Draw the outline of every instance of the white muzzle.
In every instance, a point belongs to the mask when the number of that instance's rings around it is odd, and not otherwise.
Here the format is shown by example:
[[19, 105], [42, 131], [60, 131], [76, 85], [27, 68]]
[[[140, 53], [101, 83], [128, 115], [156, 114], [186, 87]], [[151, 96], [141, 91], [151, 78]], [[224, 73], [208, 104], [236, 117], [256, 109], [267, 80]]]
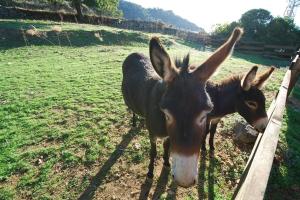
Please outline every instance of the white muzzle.
[[197, 183], [198, 177], [198, 169], [199, 155], [197, 154], [191, 155], [189, 156], [177, 153], [171, 153], [172, 163], [172, 175], [176, 183], [180, 186], [185, 187], [189, 187]]

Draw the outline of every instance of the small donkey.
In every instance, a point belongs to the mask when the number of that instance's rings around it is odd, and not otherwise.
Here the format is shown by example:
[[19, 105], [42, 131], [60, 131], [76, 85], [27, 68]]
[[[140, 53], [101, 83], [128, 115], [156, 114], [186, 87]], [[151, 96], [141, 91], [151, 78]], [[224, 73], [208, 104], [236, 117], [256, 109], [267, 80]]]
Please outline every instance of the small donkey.
[[172, 175], [177, 184], [184, 187], [189, 187], [197, 182], [198, 172], [198, 165], [200, 149], [205, 136], [206, 120], [207, 115], [213, 108], [210, 98], [206, 91], [206, 82], [215, 71], [231, 52], [235, 44], [242, 34], [242, 29], [236, 28], [229, 39], [211, 56], [202, 64], [195, 66], [190, 64], [188, 59], [185, 59], [181, 62], [173, 62], [157, 37], [153, 37], [150, 42], [150, 60], [142, 54], [134, 53], [128, 56], [123, 63], [123, 72], [122, 91], [124, 100], [129, 109], [135, 113], [145, 118], [146, 126], [149, 132], [150, 144], [151, 144], [149, 169], [148, 174], [149, 179], [153, 177], [154, 162], [157, 154], [156, 147], [156, 140], [158, 137], [163, 138], [167, 138], [164, 142], [164, 165], [169, 167], [169, 152], [172, 159]]
[[[268, 120], [265, 107], [265, 97], [261, 90], [265, 82], [271, 75], [275, 68], [273, 67], [269, 68], [263, 73], [257, 76], [256, 75], [258, 67], [254, 65], [248, 73], [243, 76], [233, 76], [220, 82], [219, 85], [209, 81], [207, 84], [207, 91], [214, 105], [212, 112], [208, 114], [207, 118], [206, 127], [206, 137], [208, 133], [210, 133], [209, 142], [210, 150], [214, 151], [214, 146], [213, 141], [217, 126], [221, 118], [228, 114], [231, 114], [237, 112], [246, 119], [246, 121], [259, 131], [263, 131], [266, 127]], [[202, 150], [206, 151], [206, 140], [203, 140]]]

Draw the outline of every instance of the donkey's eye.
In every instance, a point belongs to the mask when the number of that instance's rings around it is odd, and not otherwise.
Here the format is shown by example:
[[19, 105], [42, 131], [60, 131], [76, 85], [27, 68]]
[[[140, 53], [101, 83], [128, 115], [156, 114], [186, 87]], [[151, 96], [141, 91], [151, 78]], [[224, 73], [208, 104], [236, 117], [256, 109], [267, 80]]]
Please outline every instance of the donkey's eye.
[[246, 104], [249, 108], [254, 110], [257, 109], [258, 105], [257, 102], [253, 101], [245, 101]]

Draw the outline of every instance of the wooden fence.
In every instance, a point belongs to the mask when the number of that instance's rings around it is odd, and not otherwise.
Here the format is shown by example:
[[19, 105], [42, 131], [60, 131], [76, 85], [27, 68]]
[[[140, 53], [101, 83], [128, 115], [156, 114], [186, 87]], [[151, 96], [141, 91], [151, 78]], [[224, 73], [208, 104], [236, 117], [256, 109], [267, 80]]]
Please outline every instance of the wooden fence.
[[[257, 54], [270, 58], [277, 58], [290, 59], [294, 54], [297, 49], [298, 45], [289, 45], [291, 46], [285, 45], [273, 45], [267, 44], [260, 42], [253, 42], [240, 40], [237, 44], [235, 48], [235, 50], [239, 51], [240, 52], [252, 54]], [[212, 46], [218, 46], [224, 43], [226, 39], [215, 38], [213, 36], [209, 42]]]
[[300, 48], [285, 75], [283, 79], [282, 83], [276, 96], [269, 108], [268, 111], [269, 122], [264, 133], [260, 133], [257, 138], [253, 149], [247, 163], [237, 188], [234, 194], [232, 199], [242, 200], [263, 200], [268, 181], [279, 137], [279, 134], [283, 116], [284, 109], [286, 105], [286, 100], [291, 91], [296, 83], [300, 73]]
[[[176, 28], [161, 22], [150, 21], [130, 20], [123, 19], [104, 16], [84, 15], [81, 20], [80, 23], [92, 24], [97, 25], [105, 25], [122, 29], [137, 30], [146, 32], [161, 33], [170, 35], [174, 35], [181, 39], [201, 44], [205, 44], [209, 37], [208, 33], [202, 32], [193, 32]], [[56, 11], [36, 10], [27, 9], [16, 7], [6, 7], [0, 5], [0, 18], [7, 19], [21, 19], [44, 20], [48, 20], [60, 22], [69, 22], [78, 23], [77, 19], [76, 14]]]
[[[100, 24], [124, 29], [137, 30], [148, 32], [162, 33], [165, 34], [174, 35], [184, 40], [192, 42], [197, 43], [204, 49], [205, 46], [213, 46], [218, 47], [224, 43], [226, 39], [213, 37], [204, 32], [200, 32], [198, 33], [185, 30], [178, 29], [162, 23], [158, 22], [130, 20], [121, 19], [103, 16], [84, 15], [81, 23], [96, 24]], [[49, 20], [63, 22], [73, 22], [77, 23], [77, 19], [75, 13], [69, 13], [56, 11], [36, 10], [27, 9], [16, 7], [5, 7], [0, 5], [0, 18], [19, 19]], [[237, 43], [235, 50], [245, 53], [258, 54], [266, 57], [277, 58], [290, 59], [295, 52], [298, 46], [270, 45], [262, 43], [256, 42], [247, 42], [242, 40]]]

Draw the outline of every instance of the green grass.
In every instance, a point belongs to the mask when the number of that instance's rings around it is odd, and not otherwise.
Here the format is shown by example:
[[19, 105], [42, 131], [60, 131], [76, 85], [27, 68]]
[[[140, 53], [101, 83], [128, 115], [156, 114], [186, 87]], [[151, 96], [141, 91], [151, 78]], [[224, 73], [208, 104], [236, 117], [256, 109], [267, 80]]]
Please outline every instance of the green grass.
[[[212, 53], [199, 51], [197, 45], [188, 43], [172, 36], [117, 29], [109, 27], [66, 23], [62, 24], [62, 32], [58, 35], [50, 31], [56, 23], [47, 21], [13, 20], [0, 20], [1, 37], [0, 54], [0, 190], [0, 199], [77, 199], [89, 186], [92, 181], [97, 185], [94, 196], [99, 199], [118, 198], [137, 198], [145, 181], [148, 163], [149, 143], [146, 129], [130, 129], [130, 117], [124, 104], [120, 90], [122, 76], [121, 65], [126, 56], [133, 52], [142, 52], [148, 55], [148, 40], [153, 35], [160, 36], [172, 56], [180, 56], [190, 52], [193, 63], [200, 63]], [[160, 153], [153, 185], [149, 196], [156, 194], [162, 199], [172, 199], [175, 194], [169, 194], [168, 190], [175, 190], [178, 199], [198, 199], [198, 197], [215, 197], [215, 199], [230, 199], [251, 150], [251, 145], [244, 147], [233, 142], [232, 125], [239, 118], [236, 114], [225, 118], [219, 127], [216, 142], [216, 157], [211, 160], [208, 156], [202, 163], [200, 173], [202, 180], [197, 188], [183, 189], [174, 187], [170, 177], [165, 180], [160, 176], [162, 147], [158, 145]], [[235, 54], [224, 63], [222, 68], [213, 79], [219, 80], [232, 74], [246, 73], [254, 64], [284, 66], [286, 62], [266, 59], [258, 56], [251, 56], [240, 54]], [[264, 90], [270, 104], [283, 77], [284, 69], [276, 71]], [[283, 148], [299, 148], [299, 145], [289, 146], [297, 135], [287, 137], [290, 130], [290, 123], [294, 124], [294, 115], [285, 116], [286, 123], [283, 127], [283, 140]], [[33, 25], [40, 31], [47, 32], [47, 37], [43, 38], [28, 36], [25, 39], [19, 30]], [[286, 178], [286, 188], [292, 183]], [[283, 166], [282, 170], [292, 174], [294, 167], [290, 173]], [[99, 33], [99, 37], [95, 37], [95, 33]]]

